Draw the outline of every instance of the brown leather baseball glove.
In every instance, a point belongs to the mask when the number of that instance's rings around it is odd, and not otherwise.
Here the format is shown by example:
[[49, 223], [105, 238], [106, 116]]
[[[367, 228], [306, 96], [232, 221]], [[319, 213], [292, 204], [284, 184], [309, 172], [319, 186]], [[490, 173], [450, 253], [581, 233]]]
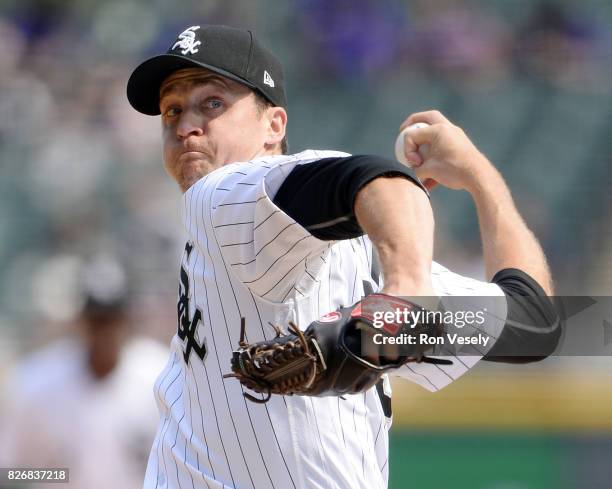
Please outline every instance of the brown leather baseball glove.
[[[422, 339], [422, 333], [429, 337], [442, 335], [441, 323], [385, 321], [376, 320], [375, 311], [392, 310], [426, 311], [415, 303], [385, 294], [373, 294], [350, 307], [344, 307], [332, 312], [313, 322], [302, 332], [295, 323], [290, 323], [287, 334], [275, 325], [276, 337], [270, 340], [250, 344], [245, 341], [245, 322], [243, 317], [241, 327], [241, 337], [238, 349], [234, 351], [231, 363], [232, 373], [224, 377], [235, 377], [247, 388], [266, 395], [262, 400], [244, 392], [245, 397], [257, 403], [267, 402], [272, 394], [322, 396], [338, 396], [363, 392], [375, 384], [385, 372], [409, 362], [422, 362], [452, 364], [449, 360], [425, 357], [425, 353], [433, 347]], [[399, 351], [379, 346], [372, 351], [374, 334], [389, 336], [408, 335], [414, 337], [413, 344], [404, 343]], [[366, 354], [366, 345], [371, 346]]]

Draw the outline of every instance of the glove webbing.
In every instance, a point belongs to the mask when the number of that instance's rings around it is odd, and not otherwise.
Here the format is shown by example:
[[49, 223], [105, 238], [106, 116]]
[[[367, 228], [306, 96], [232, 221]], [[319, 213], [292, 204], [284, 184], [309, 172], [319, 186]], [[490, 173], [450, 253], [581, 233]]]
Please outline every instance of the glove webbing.
[[[246, 356], [238, 354], [236, 357], [241, 373], [224, 374], [223, 378], [236, 377], [248, 388], [264, 386], [267, 390], [265, 398], [259, 399], [244, 391], [243, 396], [256, 403], [264, 403], [268, 401], [273, 393], [278, 394], [285, 394], [299, 390], [305, 392], [313, 385], [317, 376], [317, 363], [321, 361], [322, 372], [326, 367], [316, 340], [307, 337], [293, 322], [289, 322], [288, 331], [297, 337], [297, 341], [290, 341], [280, 344], [251, 347], [245, 339], [246, 324], [244, 316], [241, 320], [241, 329], [239, 347], [247, 352]], [[270, 323], [276, 333], [275, 339], [286, 335], [279, 327]], [[283, 379], [283, 375], [292, 371], [296, 373]], [[311, 350], [311, 346], [315, 349], [315, 354]]]

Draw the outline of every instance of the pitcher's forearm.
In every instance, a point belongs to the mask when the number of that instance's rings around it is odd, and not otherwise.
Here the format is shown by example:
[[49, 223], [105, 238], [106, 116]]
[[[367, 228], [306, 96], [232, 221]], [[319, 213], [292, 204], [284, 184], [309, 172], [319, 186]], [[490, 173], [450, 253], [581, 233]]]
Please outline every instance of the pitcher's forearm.
[[550, 296], [553, 292], [552, 282], [545, 256], [539, 243], [534, 234], [530, 231], [517, 210], [510, 192], [502, 176], [489, 162], [478, 166], [479, 172], [474, 179], [474, 183], [467, 189], [473, 197], [476, 206], [480, 228], [487, 279], [491, 279], [498, 271], [507, 268], [516, 268], [522, 270], [533, 277]]
[[395, 295], [433, 295], [431, 284], [431, 266], [433, 255], [434, 220], [432, 208], [426, 193], [412, 182], [404, 178], [376, 178], [360, 190], [355, 201], [355, 214], [361, 227], [370, 238], [378, 252], [385, 284], [384, 292]]

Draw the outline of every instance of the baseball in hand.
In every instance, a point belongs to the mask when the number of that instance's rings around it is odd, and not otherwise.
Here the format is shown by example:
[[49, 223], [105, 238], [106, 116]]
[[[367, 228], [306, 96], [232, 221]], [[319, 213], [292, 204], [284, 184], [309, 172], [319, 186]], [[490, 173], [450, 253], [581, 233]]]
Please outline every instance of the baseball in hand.
[[[404, 129], [398, 136], [395, 143], [395, 156], [398, 161], [408, 166], [412, 166], [410, 162], [406, 159], [404, 151], [404, 137], [407, 130], [420, 128], [427, 127], [429, 124], [422, 122], [418, 122]], [[427, 154], [429, 150], [429, 144], [423, 144], [418, 147], [418, 151], [424, 159]]]

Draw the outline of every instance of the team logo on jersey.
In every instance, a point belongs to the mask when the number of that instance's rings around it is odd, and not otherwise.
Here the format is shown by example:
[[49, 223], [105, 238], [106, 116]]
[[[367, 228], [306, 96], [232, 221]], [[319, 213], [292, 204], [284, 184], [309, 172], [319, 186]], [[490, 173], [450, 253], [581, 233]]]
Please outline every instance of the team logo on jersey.
[[171, 50], [173, 50], [177, 48], [181, 48], [181, 53], [184, 55], [191, 54], [195, 54], [200, 50], [196, 48], [202, 43], [196, 40], [196, 35], [195, 31], [201, 27], [199, 26], [192, 26], [180, 33], [178, 39], [172, 47]]
[[341, 317], [340, 313], [336, 311], [333, 311], [326, 314], [320, 318], [319, 317], [318, 322], [323, 323], [329, 323], [338, 321]]
[[267, 71], [264, 71], [264, 78], [263, 83], [273, 88], [275, 87], [275, 82]]
[[[200, 343], [196, 335], [199, 324], [202, 322], [202, 314], [200, 309], [196, 308], [192, 317], [189, 316], [190, 310], [190, 291], [189, 276], [183, 265], [181, 265], [180, 272], [179, 299], [177, 304], [178, 322], [178, 329], [177, 334], [179, 338], [185, 342], [184, 357], [185, 363], [188, 363], [192, 350], [202, 361], [206, 358], [207, 349], [205, 339]], [[184, 249], [187, 263], [194, 246], [188, 241]]]

